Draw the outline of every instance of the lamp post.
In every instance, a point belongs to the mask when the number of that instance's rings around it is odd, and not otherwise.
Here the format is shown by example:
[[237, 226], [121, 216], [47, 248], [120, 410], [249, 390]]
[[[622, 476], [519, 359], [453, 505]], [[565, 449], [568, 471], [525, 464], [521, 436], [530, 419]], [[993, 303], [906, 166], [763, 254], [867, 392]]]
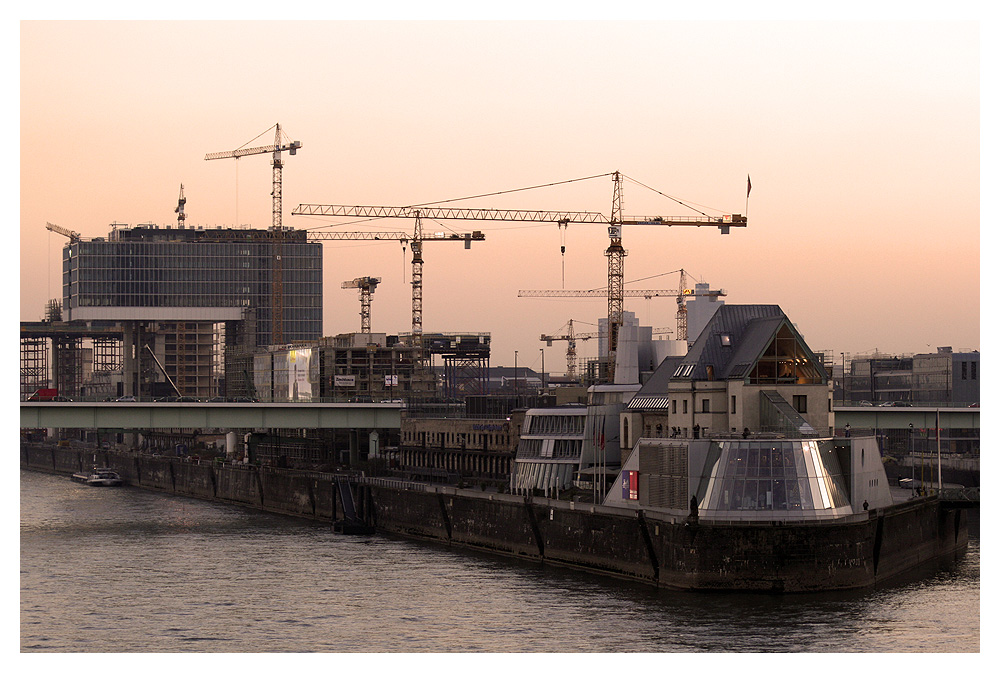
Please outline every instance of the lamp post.
[[915, 462], [913, 456], [913, 449], [912, 438], [913, 424], [909, 422], [908, 446], [911, 462], [911, 500], [914, 496], [915, 466]]
[[846, 353], [842, 351], [842, 384], [841, 388], [842, 392], [842, 405], [846, 406], [847, 404], [846, 374]]
[[541, 358], [541, 379], [542, 389], [543, 395], [547, 390], [547, 386], [545, 380], [544, 357], [544, 348], [540, 348]]
[[937, 487], [939, 494], [943, 487], [941, 468], [941, 439], [940, 416], [940, 408], [936, 408], [936, 429], [937, 451], [938, 475], [938, 487]]
[[514, 389], [515, 397], [518, 393], [518, 381], [517, 360], [518, 352], [516, 349], [514, 352]]

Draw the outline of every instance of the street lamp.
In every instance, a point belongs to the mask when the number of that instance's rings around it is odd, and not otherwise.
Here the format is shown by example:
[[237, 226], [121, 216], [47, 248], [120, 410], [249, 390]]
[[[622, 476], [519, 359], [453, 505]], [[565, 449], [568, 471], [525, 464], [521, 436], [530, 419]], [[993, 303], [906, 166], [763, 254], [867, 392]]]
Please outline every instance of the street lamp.
[[516, 397], [518, 391], [518, 381], [517, 360], [518, 352], [516, 349], [514, 352], [514, 392]]
[[842, 396], [842, 405], [847, 406], [846, 372], [846, 353], [842, 351], [842, 384], [841, 388]]
[[912, 438], [913, 424], [909, 423], [908, 445], [911, 462], [911, 500], [914, 496], [915, 466], [915, 462], [913, 458], [913, 451]]

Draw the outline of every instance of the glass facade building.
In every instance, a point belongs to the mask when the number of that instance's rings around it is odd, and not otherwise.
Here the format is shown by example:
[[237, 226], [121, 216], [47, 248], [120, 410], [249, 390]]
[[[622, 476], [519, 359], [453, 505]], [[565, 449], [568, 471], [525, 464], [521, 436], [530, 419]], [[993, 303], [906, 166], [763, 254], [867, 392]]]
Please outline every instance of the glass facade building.
[[[275, 248], [272, 233], [268, 230], [114, 225], [109, 237], [69, 242], [63, 249], [63, 310], [69, 320], [162, 321], [193, 320], [219, 322], [238, 320], [253, 314], [257, 346], [270, 342]], [[281, 279], [283, 291], [283, 336], [287, 342], [319, 339], [322, 335], [322, 243], [307, 241], [305, 231], [285, 230], [281, 246]]]
[[543, 409], [529, 409], [525, 415], [516, 452], [515, 463], [509, 479], [512, 492], [528, 493], [533, 489], [541, 489], [548, 493], [573, 487], [574, 476], [581, 467], [587, 422], [587, 407], [581, 405]]
[[851, 514], [851, 508], [847, 487], [848, 479], [831, 440], [775, 439], [712, 442], [706, 466], [709, 472], [708, 478], [701, 481], [700, 509], [719, 512], [758, 513], [767, 518], [793, 518], [796, 513], [802, 518], [821, 518]]

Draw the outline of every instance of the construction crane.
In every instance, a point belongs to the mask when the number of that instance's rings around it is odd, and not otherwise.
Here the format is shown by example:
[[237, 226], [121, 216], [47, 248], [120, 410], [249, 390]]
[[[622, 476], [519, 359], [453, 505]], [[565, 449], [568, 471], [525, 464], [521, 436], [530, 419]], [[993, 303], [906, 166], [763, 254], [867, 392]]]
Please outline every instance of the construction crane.
[[[626, 253], [621, 243], [621, 228], [626, 225], [684, 226], [715, 226], [724, 234], [728, 234], [730, 227], [745, 227], [748, 219], [739, 213], [720, 217], [700, 216], [673, 217], [659, 216], [625, 219], [622, 215], [621, 174], [616, 170], [612, 175], [614, 188], [611, 215], [610, 219], [601, 213], [581, 211], [543, 211], [488, 209], [471, 209], [428, 207], [357, 206], [302, 204], [292, 211], [293, 215], [376, 218], [415, 218], [413, 242], [412, 281], [413, 286], [412, 315], [413, 333], [418, 339], [422, 332], [422, 240], [435, 240], [422, 236], [421, 222], [422, 218], [506, 221], [554, 222], [564, 226], [569, 223], [602, 223], [608, 225], [610, 244], [605, 254], [608, 258], [608, 312], [609, 378], [614, 381], [614, 361], [622, 319], [624, 292], [624, 257]], [[459, 236], [453, 235], [453, 239], [461, 240]]]
[[46, 229], [67, 237], [73, 243], [79, 242], [81, 238], [80, 234], [55, 224], [46, 222]]
[[186, 202], [186, 198], [184, 197], [183, 186], [181, 182], [180, 186], [180, 190], [178, 198], [178, 204], [174, 212], [178, 214], [177, 222], [179, 227], [183, 227], [186, 216], [184, 209]]
[[[545, 341], [547, 346], [551, 346], [553, 341], [562, 340], [567, 341], [567, 377], [572, 380], [576, 380], [576, 340], [588, 340], [592, 338], [597, 338], [601, 336], [601, 332], [575, 333], [574, 328], [574, 322], [571, 318], [566, 325], [567, 331], [565, 335], [556, 334], [552, 335], [540, 334], [540, 340]], [[653, 328], [652, 334], [669, 334], [671, 330], [664, 328]]]
[[[678, 302], [676, 340], [687, 340], [687, 311], [685, 301], [689, 297], [701, 296], [717, 298], [726, 296], [726, 290], [718, 290], [698, 291], [685, 288], [683, 279], [681, 289], [630, 289], [621, 291], [622, 298], [641, 297], [647, 299], [658, 297], [676, 297]], [[591, 290], [518, 290], [518, 297], [562, 297], [603, 298], [608, 296], [608, 290], [604, 288]]]
[[360, 290], [361, 312], [361, 334], [371, 334], [371, 298], [377, 286], [381, 282], [381, 278], [364, 276], [348, 281], [344, 281], [341, 286], [344, 289], [358, 288]]
[[[411, 328], [414, 341], [418, 346], [422, 338], [422, 271], [423, 265], [422, 248], [423, 242], [440, 241], [464, 241], [466, 249], [471, 248], [471, 242], [485, 240], [484, 234], [480, 231], [461, 234], [439, 232], [429, 235], [424, 234], [422, 224], [424, 218], [487, 221], [560, 222], [598, 223], [606, 220], [601, 213], [574, 211], [536, 211], [501, 209], [475, 209], [423, 207], [361, 206], [301, 204], [292, 211], [292, 215], [304, 215], [338, 217], [415, 219], [413, 236], [401, 242], [410, 244], [412, 254], [411, 267]], [[330, 238], [340, 238], [337, 232], [309, 232], [308, 237], [321, 238], [328, 234]], [[395, 234], [380, 234], [383, 239], [393, 238]]]
[[586, 340], [596, 335], [592, 334], [581, 334], [577, 335], [574, 331], [574, 322], [571, 318], [567, 324], [567, 335], [548, 335], [542, 334], [539, 339], [546, 342], [547, 346], [551, 346], [554, 340], [567, 340], [567, 377], [572, 380], [577, 380], [576, 369], [576, 343], [577, 339]]
[[728, 234], [730, 227], [747, 227], [747, 218], [739, 213], [721, 217], [654, 217], [626, 219], [621, 215], [622, 201], [621, 174], [616, 170], [613, 174], [613, 193], [611, 221], [608, 228], [610, 242], [605, 254], [608, 259], [608, 283], [607, 287], [608, 307], [608, 374], [610, 382], [614, 382], [615, 357], [618, 341], [618, 333], [623, 323], [624, 275], [624, 258], [627, 253], [622, 245], [621, 234], [621, 227], [625, 225], [698, 226], [717, 226], [722, 234]]
[[283, 303], [282, 260], [281, 262], [283, 233], [282, 224], [282, 166], [281, 153], [287, 151], [293, 156], [301, 146], [301, 142], [296, 140], [282, 146], [281, 129], [280, 124], [275, 124], [275, 140], [273, 145], [237, 149], [232, 151], [206, 154], [205, 160], [232, 158], [238, 159], [245, 156], [268, 153], [272, 153], [272, 224], [271, 229], [273, 241], [272, 248], [273, 265], [272, 278], [272, 328], [271, 343], [276, 344], [283, 343]]

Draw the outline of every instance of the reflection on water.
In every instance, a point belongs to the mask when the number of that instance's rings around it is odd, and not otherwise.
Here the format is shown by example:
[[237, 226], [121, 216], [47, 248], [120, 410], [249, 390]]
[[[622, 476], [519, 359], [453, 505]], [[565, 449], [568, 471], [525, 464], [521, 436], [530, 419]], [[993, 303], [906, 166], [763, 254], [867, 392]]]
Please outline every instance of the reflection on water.
[[327, 525], [129, 488], [97, 489], [73, 483], [68, 478], [21, 471], [21, 651], [98, 652], [971, 652], [979, 651], [979, 546], [976, 532], [964, 561], [925, 580], [891, 588], [845, 594], [785, 596], [667, 592], [598, 576], [431, 544], [381, 536], [359, 537], [334, 535]]

